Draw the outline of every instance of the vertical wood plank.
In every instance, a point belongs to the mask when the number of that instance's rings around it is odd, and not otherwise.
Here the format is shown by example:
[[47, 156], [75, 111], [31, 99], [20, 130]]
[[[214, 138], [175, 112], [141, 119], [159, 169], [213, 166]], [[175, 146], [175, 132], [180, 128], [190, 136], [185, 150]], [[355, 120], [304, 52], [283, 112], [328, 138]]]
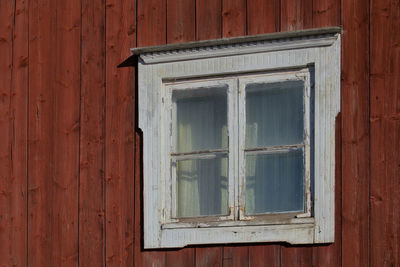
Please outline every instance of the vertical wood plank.
[[9, 251], [15, 248], [13, 245], [13, 235], [9, 229], [13, 227], [13, 213], [11, 209], [13, 205], [13, 188], [14, 186], [13, 179], [12, 150], [13, 129], [11, 117], [12, 82], [13, 62], [13, 46], [14, 16], [14, 3], [10, 1], [4, 1], [0, 3], [0, 57], [2, 60], [0, 62], [0, 148], [0, 235], [0, 241], [3, 245], [0, 248], [0, 262], [3, 266], [14, 264], [15, 260], [15, 255], [10, 255]]
[[216, 39], [220, 38], [222, 33], [221, 14], [222, 3], [221, 0], [196, 0], [196, 39], [199, 40]]
[[27, 206], [26, 201], [27, 155], [26, 151], [27, 141], [27, 73], [28, 40], [27, 23], [27, 4], [23, 1], [1, 1], [0, 6], [0, 59], [0, 114], [0, 238], [0, 266], [27, 266], [26, 252], [27, 248], [26, 235]]
[[313, 0], [281, 0], [281, 31], [290, 31], [299, 30], [307, 28], [311, 28], [313, 24]]
[[28, 170], [29, 174], [28, 189], [28, 210], [29, 214], [28, 225], [28, 264], [36, 266], [72, 266], [78, 264], [78, 187], [79, 165], [79, 117], [80, 77], [80, 0], [58, 2], [41, 0], [34, 0], [30, 2], [29, 15], [29, 34], [30, 38], [29, 53], [30, 58], [29, 75], [29, 157]]
[[137, 5], [138, 10], [137, 11], [137, 47], [165, 44], [166, 40], [166, 0], [137, 0], [138, 4]]
[[174, 43], [190, 41], [196, 40], [195, 39], [196, 34], [195, 29], [195, 13], [196, 15], [195, 6], [195, 0], [167, 0], [167, 43]]
[[312, 266], [312, 248], [310, 247], [284, 247], [281, 251], [281, 266], [284, 267], [289, 267], [293, 266], [300, 267]]
[[54, 211], [52, 220], [54, 235], [52, 251], [55, 258], [54, 266], [71, 266], [78, 265], [78, 211], [79, 205], [78, 201], [79, 187], [79, 143], [80, 121], [80, 61], [81, 37], [80, 32], [81, 23], [80, 0], [70, 0], [57, 2], [57, 10], [56, 31], [57, 35], [56, 44], [56, 52], [57, 60], [55, 70], [55, 74], [56, 78], [54, 87], [49, 90], [55, 90], [55, 95], [52, 112], [55, 112], [54, 120], [54, 143], [52, 149], [54, 149], [54, 172], [52, 176], [53, 182], [52, 189], [54, 193], [53, 206]]
[[[135, 161], [135, 228], [135, 266], [150, 266], [158, 267], [165, 266], [165, 251], [143, 251], [143, 209], [142, 199], [143, 194], [142, 190], [143, 186], [142, 167], [142, 138], [140, 130], [136, 128]], [[137, 46], [139, 47], [143, 46], [160, 45], [166, 43], [166, 0], [138, 0], [137, 11], [138, 15], [137, 22]], [[139, 92], [136, 87], [135, 93]], [[137, 112], [137, 107], [135, 107], [135, 112]]]
[[[195, 16], [196, 12], [195, 8], [196, 8], [194, 0], [167, 0], [167, 43], [172, 43], [194, 41], [196, 37], [196, 20]], [[195, 248], [185, 248], [177, 250], [171, 250], [166, 253], [166, 266], [187, 267], [195, 265]]]
[[127, 58], [130, 54], [129, 49], [136, 45], [136, 1], [128, 1], [106, 0], [106, 119], [105, 152], [106, 150], [105, 166], [106, 192], [105, 196], [106, 242], [106, 265], [111, 266], [132, 266], [134, 262], [134, 146], [135, 139], [134, 130], [135, 121], [134, 108], [134, 72], [132, 68], [117, 69], [117, 65]]
[[247, 22], [246, 13], [246, 0], [222, 0], [222, 33], [223, 37], [228, 37], [241, 36], [246, 35]]
[[400, 70], [400, 6], [398, 2], [388, 0], [380, 1], [372, 0], [371, 5], [370, 30], [370, 116], [371, 146], [370, 161], [371, 180], [370, 189], [370, 266], [400, 266], [400, 155], [399, 151], [400, 143], [400, 80], [399, 76]]
[[52, 187], [53, 181], [54, 165], [52, 145], [54, 144], [54, 135], [52, 131], [54, 124], [54, 92], [51, 88], [55, 82], [53, 68], [55, 68], [56, 62], [55, 43], [55, 15], [56, 11], [55, 2], [47, 2], [40, 0], [30, 0], [29, 5], [29, 104], [28, 119], [29, 123], [28, 140], [28, 254], [28, 264], [34, 266], [54, 265], [54, 257], [52, 252], [53, 242], [53, 226], [51, 221], [53, 217], [53, 192]]
[[340, 25], [340, 1], [334, 0], [319, 0], [317, 1], [313, 1], [312, 3], [313, 15], [313, 27], [316, 28], [323, 27], [336, 26]]
[[342, 42], [342, 82], [341, 86], [342, 142], [342, 266], [369, 266], [369, 256], [368, 207], [369, 199], [369, 140], [370, 136], [369, 127], [369, 82], [368, 78], [369, 64], [369, 38], [368, 33], [369, 3], [365, 1], [351, 0], [342, 2], [342, 23], [344, 30]]
[[14, 199], [11, 206], [14, 225], [10, 229], [14, 237], [9, 239], [16, 248], [10, 250], [9, 255], [15, 257], [15, 266], [27, 266], [27, 260], [27, 199], [27, 137], [28, 123], [27, 119], [28, 87], [28, 44], [29, 40], [28, 29], [28, 2], [23, 0], [15, 0], [13, 47], [13, 71], [12, 80], [11, 115], [13, 127], [12, 158], [12, 166], [14, 181], [13, 195]]
[[280, 0], [254, 0], [252, 1], [247, 1], [247, 33], [250, 35], [260, 34], [274, 32], [279, 31], [280, 27]]
[[223, 256], [223, 266], [226, 267], [244, 267], [249, 266], [249, 250], [247, 246], [226, 246], [224, 247]]
[[105, 160], [105, 146], [104, 142], [105, 132], [105, 47], [104, 43], [105, 37], [105, 2], [102, 0], [82, 0], [82, 8], [81, 12], [82, 20], [81, 81], [81, 122], [80, 145], [80, 176], [79, 199], [79, 264], [82, 266], [103, 266], [104, 262], [105, 234], [105, 187], [104, 182]]
[[222, 266], [222, 259], [223, 255], [222, 254], [223, 250], [222, 247], [203, 247], [201, 248], [196, 248], [195, 254], [196, 258], [195, 266], [198, 267], [217, 267]]
[[166, 254], [166, 266], [180, 267], [184, 267], [195, 266], [195, 249], [193, 248], [183, 248], [183, 249], [168, 251]]
[[261, 245], [257, 246], [253, 246], [249, 247], [249, 266], [254, 267], [261, 267], [265, 266], [272, 267], [280, 267], [281, 261], [281, 246], [279, 245]]

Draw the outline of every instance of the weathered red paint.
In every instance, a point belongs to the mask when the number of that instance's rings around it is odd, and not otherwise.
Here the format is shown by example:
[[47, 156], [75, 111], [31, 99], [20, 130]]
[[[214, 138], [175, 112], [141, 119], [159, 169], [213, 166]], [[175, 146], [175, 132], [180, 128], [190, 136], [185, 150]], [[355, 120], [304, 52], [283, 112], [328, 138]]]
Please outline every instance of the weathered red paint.
[[[39, 0], [0, 1], [0, 242], [0, 265], [13, 266], [99, 266], [107, 264], [113, 266], [393, 266], [400, 265], [400, 188], [399, 177], [400, 155], [400, 75], [400, 6], [393, 0], [350, 1], [328, 0], [315, 1], [307, 0], [188, 0], [83, 0], [61, 1]], [[129, 56], [129, 47], [170, 43], [338, 25], [343, 25], [341, 111], [336, 120], [336, 198], [335, 244], [296, 247], [285, 244], [257, 244], [194, 246], [184, 249], [143, 251], [142, 247], [141, 158], [142, 137], [136, 121], [135, 68], [116, 69], [117, 65]]]
[[105, 18], [106, 22], [105, 31], [105, 57], [106, 71], [105, 92], [106, 96], [105, 107], [105, 193], [105, 263], [109, 266], [132, 266], [134, 262], [134, 177], [135, 127], [134, 105], [135, 101], [135, 80], [133, 68], [117, 69], [117, 65], [129, 56], [129, 48], [136, 46], [136, 1], [107, 0], [105, 4]]
[[80, 174], [79, 197], [79, 264], [83, 266], [90, 266], [88, 265], [100, 266], [104, 261], [105, 231], [106, 227], [105, 222], [105, 152], [104, 148], [105, 142], [105, 97], [106, 93], [105, 88], [105, 72], [106, 68], [104, 55], [106, 50], [104, 41], [105, 37], [104, 26], [105, 28], [105, 6], [99, 2], [87, 0], [82, 0], [82, 11], [81, 68], [81, 92], [80, 115], [81, 119], [80, 140]]

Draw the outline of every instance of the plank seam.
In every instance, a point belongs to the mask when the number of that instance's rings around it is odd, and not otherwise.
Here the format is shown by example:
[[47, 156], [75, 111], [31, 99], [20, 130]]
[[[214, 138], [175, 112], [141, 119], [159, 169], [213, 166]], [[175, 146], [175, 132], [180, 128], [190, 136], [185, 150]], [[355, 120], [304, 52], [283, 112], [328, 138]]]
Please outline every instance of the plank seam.
[[81, 123], [82, 109], [82, 0], [80, 2], [80, 48], [79, 53], [80, 53], [79, 57], [80, 61], [79, 68], [79, 128], [78, 132], [79, 130], [78, 136], [79, 134], [78, 143], [78, 186], [77, 219], [77, 263], [79, 267], [80, 265], [80, 212], [81, 192], [80, 188], [81, 180], [81, 149], [82, 127]]
[[30, 28], [29, 30], [30, 22], [30, 11], [29, 13], [30, 8], [30, 4], [28, 4], [28, 10], [24, 11], [27, 12], [27, 35], [28, 39], [27, 46], [28, 59], [27, 74], [27, 97], [26, 102], [27, 106], [26, 113], [26, 136], [27, 140], [25, 149], [26, 153], [26, 266], [29, 266], [29, 252], [28, 254], [29, 248], [29, 190], [28, 192], [29, 186], [29, 125], [30, 96], [29, 98], [30, 92], [29, 87], [30, 66], [29, 62], [30, 54], [29, 43], [30, 45], [29, 39], [30, 41]]
[[371, 235], [371, 200], [370, 202], [371, 194], [371, 183], [372, 185], [371, 173], [371, 119], [370, 121], [371, 115], [371, 58], [371, 37], [370, 39], [371, 33], [371, 9], [372, 1], [370, 0], [368, 2], [368, 12], [367, 10], [368, 18], [368, 30], [367, 34], [368, 44], [368, 56], [367, 61], [368, 81], [368, 102], [367, 113], [368, 117], [367, 121], [368, 125], [368, 173], [367, 177], [368, 179], [368, 213], [367, 215], [368, 217], [367, 235], [368, 249], [367, 251], [368, 261], [371, 266], [371, 259], [372, 261], [371, 252], [371, 239], [370, 241]]
[[103, 142], [104, 149], [103, 160], [103, 169], [104, 167], [102, 180], [103, 186], [103, 215], [104, 213], [103, 222], [104, 226], [103, 235], [103, 266], [105, 267], [107, 266], [106, 262], [107, 242], [107, 212], [106, 199], [107, 185], [106, 181], [107, 169], [107, 127], [107, 69], [108, 71], [107, 64], [107, 7], [106, 0], [103, 1], [104, 17], [104, 27], [103, 31], [104, 40], [103, 44], [104, 50], [104, 56], [103, 60], [104, 66], [103, 72], [104, 72], [104, 102], [103, 104], [104, 108], [104, 112], [103, 135], [104, 133]]

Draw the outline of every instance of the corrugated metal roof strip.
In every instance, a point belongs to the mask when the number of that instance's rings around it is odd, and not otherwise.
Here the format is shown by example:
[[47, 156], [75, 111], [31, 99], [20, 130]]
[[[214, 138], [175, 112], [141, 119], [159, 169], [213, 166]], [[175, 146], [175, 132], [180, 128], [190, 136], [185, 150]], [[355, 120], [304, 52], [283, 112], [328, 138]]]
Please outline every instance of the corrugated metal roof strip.
[[[239, 46], [239, 47], [255, 45], [265, 43], [274, 43], [274, 41], [296, 40], [320, 38], [320, 37], [332, 35], [339, 33], [342, 31], [341, 27], [329, 27], [325, 28], [320, 28], [286, 32], [271, 33], [249, 36], [244, 36], [209, 40], [197, 41], [182, 43], [170, 44], [154, 46], [131, 48], [132, 55], [117, 67], [124, 67], [136, 65], [137, 55], [144, 55], [156, 57], [162, 54], [176, 55], [180, 52], [187, 52], [200, 51], [205, 49], [210, 50], [221, 50], [227, 48], [231, 48], [234, 46]], [[215, 56], [221, 56], [220, 54]]]

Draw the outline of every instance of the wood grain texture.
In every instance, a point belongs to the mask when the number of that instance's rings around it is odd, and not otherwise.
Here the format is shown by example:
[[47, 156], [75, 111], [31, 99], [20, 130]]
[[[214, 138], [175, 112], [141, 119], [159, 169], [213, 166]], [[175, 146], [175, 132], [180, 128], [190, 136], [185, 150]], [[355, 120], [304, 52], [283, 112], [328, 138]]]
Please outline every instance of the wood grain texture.
[[370, 149], [370, 175], [371, 179], [370, 190], [370, 266], [400, 266], [400, 154], [399, 150], [400, 144], [400, 23], [400, 3], [388, 0], [382, 1], [373, 0], [371, 4], [370, 53], [370, 123], [371, 138]]
[[29, 71], [29, 152], [28, 211], [29, 215], [28, 228], [28, 264], [38, 266], [68, 266], [77, 265], [78, 261], [78, 186], [79, 164], [79, 108], [80, 86], [80, 8], [80, 1], [55, 2], [39, 1], [30, 1], [29, 16], [29, 34], [30, 38], [29, 51], [30, 60]]
[[341, 5], [340, 1], [336, 0], [319, 0], [317, 1], [312, 1], [312, 8], [313, 12], [312, 16], [313, 22], [313, 27], [316, 28], [333, 26], [337, 26], [340, 25], [340, 9]]
[[241, 36], [246, 35], [247, 24], [246, 11], [246, 0], [222, 0], [222, 36], [225, 37]]
[[[178, 9], [173, 0], [167, 23], [166, 0], [137, 0], [137, 17], [135, 13], [135, 1], [95, 0], [51, 1], [47, 0], [0, 1], [0, 251], [0, 266], [78, 266], [93, 265], [165, 266], [169, 263], [184, 264], [187, 258], [198, 266], [278, 266], [282, 258], [282, 266], [400, 266], [399, 157], [400, 64], [399, 3], [394, 0], [348, 1], [326, 0], [269, 0], [180, 1], [191, 10]], [[336, 203], [335, 244], [323, 246], [284, 248], [281, 255], [279, 245], [258, 245], [199, 247], [171, 252], [142, 250], [141, 237], [141, 135], [135, 131], [134, 70], [114, 68], [129, 55], [129, 48], [135, 46], [136, 20], [138, 24], [137, 46], [166, 44], [167, 24], [176, 26], [169, 33], [169, 42], [206, 39], [271, 32], [340, 25], [344, 25], [342, 69], [342, 115], [337, 121], [336, 138], [343, 144], [336, 148]]]
[[11, 145], [12, 152], [13, 188], [13, 203], [11, 207], [13, 213], [13, 227], [10, 229], [14, 236], [8, 240], [13, 240], [14, 249], [9, 250], [9, 255], [15, 258], [15, 266], [27, 266], [27, 260], [27, 227], [27, 162], [28, 158], [27, 151], [27, 137], [28, 123], [27, 119], [28, 87], [28, 45], [29, 41], [28, 30], [28, 2], [23, 0], [15, 0], [13, 46], [13, 67], [12, 78], [11, 117], [13, 137]]
[[117, 65], [129, 56], [129, 48], [136, 46], [136, 1], [129, 1], [106, 0], [106, 34], [105, 38], [106, 46], [106, 126], [105, 149], [106, 153], [105, 166], [106, 191], [105, 196], [106, 242], [106, 265], [111, 266], [132, 266], [134, 262], [134, 160], [135, 127], [134, 104], [134, 87], [135, 83], [134, 76], [134, 70], [130, 68], [118, 69]]
[[82, 30], [81, 34], [82, 38], [81, 51], [81, 103], [80, 162], [79, 212], [79, 264], [82, 266], [103, 266], [105, 255], [105, 185], [104, 181], [105, 161], [105, 145], [104, 141], [105, 135], [105, 45], [105, 2], [101, 0], [82, 0]]
[[1, 35], [0, 49], [0, 80], [0, 168], [0, 241], [3, 245], [0, 248], [0, 264], [4, 266], [10, 265], [15, 263], [15, 255], [9, 255], [9, 251], [15, 249], [13, 245], [13, 232], [8, 228], [13, 228], [13, 224], [12, 220], [14, 215], [12, 211], [13, 205], [12, 194], [13, 196], [13, 183], [12, 148], [13, 130], [11, 116], [12, 83], [13, 55], [14, 3], [10, 1], [4, 1], [0, 3], [0, 37]]
[[27, 5], [24, 1], [2, 1], [0, 5], [0, 59], [0, 114], [0, 245], [0, 266], [26, 266], [27, 243], [26, 239], [27, 227], [26, 222], [27, 218], [26, 191], [27, 155], [26, 151], [27, 141], [27, 82], [28, 77], [27, 58], [28, 54]]
[[166, 0], [137, 0], [137, 47], [165, 44], [166, 40]]
[[54, 134], [52, 131], [54, 124], [54, 91], [50, 90], [55, 82], [53, 69], [56, 64], [56, 55], [55, 50], [50, 48], [55, 47], [55, 40], [51, 37], [55, 35], [55, 16], [56, 10], [54, 2], [47, 3], [39, 0], [34, 0], [29, 3], [29, 103], [28, 117], [29, 121], [28, 142], [28, 236], [28, 264], [36, 266], [54, 265], [54, 257], [52, 253], [53, 241], [53, 226], [51, 221], [54, 216], [52, 207], [54, 195], [52, 185], [54, 169], [53, 151], [52, 147], [54, 143]]
[[222, 31], [221, 15], [222, 1], [220, 0], [196, 0], [196, 40], [217, 39], [221, 37]]
[[299, 30], [307, 28], [311, 28], [313, 24], [313, 0], [281, 0], [281, 31], [290, 31]]
[[289, 267], [293, 266], [300, 267], [312, 266], [312, 247], [283, 247], [281, 251], [281, 267]]
[[248, 246], [226, 246], [224, 247], [223, 256], [223, 266], [226, 267], [244, 267], [249, 266], [249, 251]]
[[169, 251], [166, 254], [166, 266], [177, 267], [183, 267], [196, 266], [195, 263], [195, 249], [193, 248], [185, 248], [177, 250]]
[[52, 112], [55, 112], [54, 119], [54, 138], [53, 151], [54, 172], [52, 178], [53, 182], [52, 189], [54, 193], [52, 226], [54, 227], [52, 249], [54, 257], [54, 266], [70, 266], [78, 264], [78, 210], [79, 204], [78, 200], [79, 190], [79, 144], [80, 122], [80, 53], [81, 46], [80, 37], [81, 25], [80, 0], [57, 1], [56, 52], [57, 60], [55, 70], [55, 82], [54, 87], [49, 89], [55, 91]]
[[279, 245], [275, 245], [270, 244], [266, 245], [262, 245], [254, 246], [249, 247], [249, 266], [254, 267], [262, 267], [266, 266], [271, 267], [280, 267], [281, 261], [281, 246]]
[[342, 1], [342, 23], [344, 30], [342, 42], [342, 81], [341, 85], [342, 143], [342, 266], [368, 266], [369, 258], [369, 187], [370, 180], [369, 165], [370, 140], [369, 121], [369, 38], [369, 4], [364, 1], [353, 0], [349, 1]]
[[167, 22], [166, 20], [167, 27], [167, 43], [174, 43], [190, 41], [196, 40], [195, 39], [196, 34], [195, 29], [195, 16], [196, 12], [195, 7], [195, 0], [167, 0]]
[[280, 0], [254, 0], [252, 1], [247, 1], [247, 34], [250, 35], [260, 34], [274, 32], [279, 31], [280, 27]]
[[195, 266], [198, 267], [218, 267], [222, 266], [222, 257], [223, 257], [222, 253], [223, 251], [221, 247], [204, 247], [200, 248], [196, 248], [195, 255], [196, 253], [196, 259]]

